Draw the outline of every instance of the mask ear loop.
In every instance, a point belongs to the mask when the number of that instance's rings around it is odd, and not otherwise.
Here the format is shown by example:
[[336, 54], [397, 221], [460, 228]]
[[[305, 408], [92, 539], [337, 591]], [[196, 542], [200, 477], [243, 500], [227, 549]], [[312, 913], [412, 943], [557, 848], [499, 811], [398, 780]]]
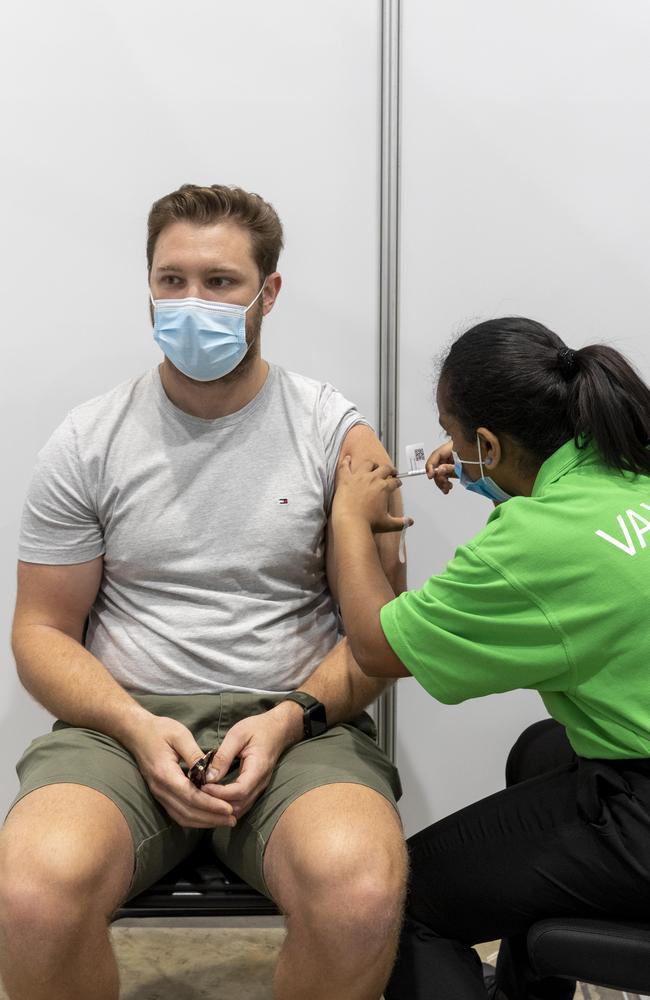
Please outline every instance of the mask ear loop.
[[252, 306], [256, 303], [263, 291], [266, 283], [266, 277], [265, 277], [262, 284], [260, 289], [255, 297], [250, 304], [246, 307], [245, 312], [248, 312]]
[[481, 478], [485, 478], [485, 476], [482, 459], [480, 439], [478, 434], [478, 432], [476, 436], [477, 440], [477, 444], [479, 460], [478, 464], [480, 465]]
[[490, 466], [492, 461], [490, 457], [486, 457], [485, 463], [482, 463], [481, 449], [480, 438], [477, 432], [477, 443], [479, 458], [479, 463], [473, 463], [480, 465], [481, 477], [485, 479], [485, 475], [483, 469], [483, 465]]

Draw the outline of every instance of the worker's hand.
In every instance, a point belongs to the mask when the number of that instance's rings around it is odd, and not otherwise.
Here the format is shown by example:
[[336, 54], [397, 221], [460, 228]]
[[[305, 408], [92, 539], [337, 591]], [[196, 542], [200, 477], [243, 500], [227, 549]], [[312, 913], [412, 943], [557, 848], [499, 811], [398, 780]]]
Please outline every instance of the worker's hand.
[[414, 523], [412, 518], [393, 516], [389, 510], [390, 495], [401, 487], [401, 480], [396, 477], [397, 470], [393, 466], [379, 465], [369, 460], [361, 462], [353, 473], [351, 466], [351, 456], [345, 456], [338, 465], [336, 490], [332, 508], [332, 518], [335, 524], [338, 518], [353, 516], [365, 520], [373, 531], [379, 533], [399, 531]]
[[[269, 711], [243, 719], [230, 728], [213, 759], [207, 774], [207, 781], [202, 790], [216, 801], [231, 805], [235, 817], [239, 818], [249, 810], [268, 785], [273, 771], [281, 754], [290, 746], [301, 739], [303, 731], [303, 712], [301, 707], [293, 702], [282, 702]], [[236, 758], [240, 758], [240, 767], [235, 779], [226, 784], [221, 783]]]
[[161, 717], [152, 714], [147, 724], [129, 746], [152, 794], [165, 809], [172, 819], [182, 826], [194, 828], [212, 828], [220, 826], [234, 826], [236, 822], [231, 804], [208, 795], [191, 782], [180, 766], [181, 761], [185, 762], [188, 768], [203, 755], [203, 750], [199, 747], [191, 733], [183, 724], [171, 718]]
[[425, 465], [427, 475], [429, 479], [433, 479], [440, 490], [446, 495], [450, 492], [453, 487], [452, 480], [457, 478], [454, 469], [454, 462], [452, 452], [454, 442], [450, 439], [434, 450], [428, 458]]

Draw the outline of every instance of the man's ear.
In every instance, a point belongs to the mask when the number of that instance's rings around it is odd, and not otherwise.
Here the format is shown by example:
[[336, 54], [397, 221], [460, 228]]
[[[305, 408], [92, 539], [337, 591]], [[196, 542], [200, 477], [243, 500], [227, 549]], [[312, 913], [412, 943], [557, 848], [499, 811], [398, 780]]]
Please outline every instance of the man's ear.
[[262, 295], [262, 314], [265, 316], [270, 312], [274, 305], [282, 285], [282, 279], [279, 272], [274, 272], [265, 279], [264, 289]]
[[493, 432], [484, 427], [477, 428], [477, 434], [481, 444], [481, 450], [483, 458], [483, 465], [490, 470], [494, 470], [498, 465], [502, 458], [502, 451], [499, 439]]

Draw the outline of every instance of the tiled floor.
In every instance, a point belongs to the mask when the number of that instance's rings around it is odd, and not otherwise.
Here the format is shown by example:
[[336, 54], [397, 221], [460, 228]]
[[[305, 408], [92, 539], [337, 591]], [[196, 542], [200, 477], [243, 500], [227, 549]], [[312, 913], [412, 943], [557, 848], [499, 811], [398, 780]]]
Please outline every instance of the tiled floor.
[[[121, 1000], [214, 1000], [225, 997], [235, 1000], [270, 1000], [273, 969], [284, 935], [283, 928], [269, 920], [266, 927], [230, 926], [216, 927], [194, 926], [175, 927], [146, 925], [142, 922], [133, 926], [116, 925], [111, 931], [120, 968], [122, 985]], [[594, 987], [579, 986], [574, 1000], [639, 1000], [636, 994], [623, 994]], [[480, 946], [481, 957], [485, 960], [494, 959], [497, 944]], [[0, 987], [0, 999], [6, 1000], [6, 995]]]
[[224, 929], [117, 929], [113, 930], [120, 968], [122, 987], [121, 1000], [215, 1000], [220, 997], [241, 1000], [272, 1000], [271, 986], [274, 966], [284, 935], [282, 928]]

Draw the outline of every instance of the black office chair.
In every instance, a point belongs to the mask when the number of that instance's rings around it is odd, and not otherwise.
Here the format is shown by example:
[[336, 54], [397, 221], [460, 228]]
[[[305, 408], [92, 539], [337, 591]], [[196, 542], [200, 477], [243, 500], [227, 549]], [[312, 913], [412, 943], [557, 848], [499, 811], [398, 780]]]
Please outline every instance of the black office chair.
[[540, 921], [529, 929], [527, 941], [529, 955], [534, 969], [539, 975], [579, 980], [586, 983], [626, 992], [650, 994], [650, 922], [625, 922], [571, 918], [556, 918]]
[[142, 917], [239, 916], [278, 915], [279, 911], [273, 902], [252, 888], [226, 867], [216, 861], [208, 845], [203, 843], [190, 856], [152, 886], [123, 905], [114, 915], [113, 920]]

